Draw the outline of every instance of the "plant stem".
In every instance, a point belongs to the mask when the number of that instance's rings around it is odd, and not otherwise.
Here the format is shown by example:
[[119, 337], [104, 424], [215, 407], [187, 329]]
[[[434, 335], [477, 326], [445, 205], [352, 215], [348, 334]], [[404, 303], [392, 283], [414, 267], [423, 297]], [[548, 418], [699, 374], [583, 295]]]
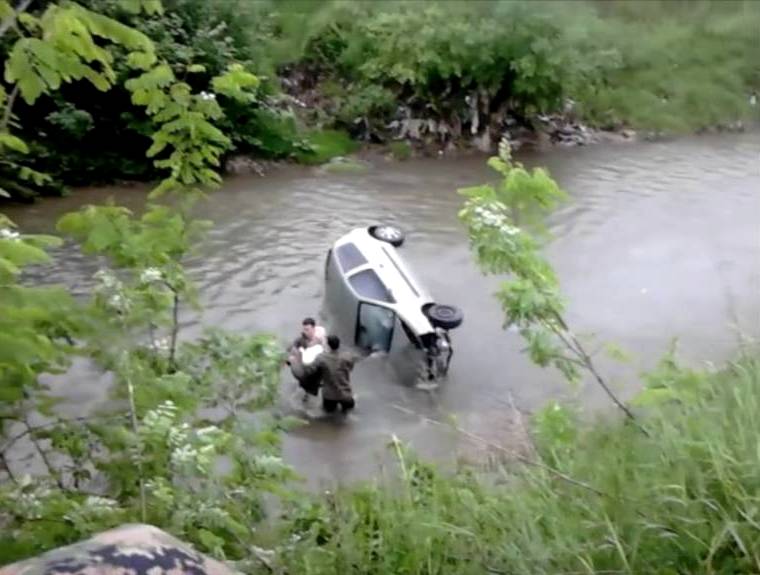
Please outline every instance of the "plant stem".
[[551, 324], [549, 326], [571, 352], [576, 355], [585, 369], [590, 373], [612, 401], [643, 434], [648, 437], [649, 434], [644, 427], [639, 424], [637, 419], [627, 406], [618, 398], [608, 385], [596, 368], [591, 357], [586, 351], [581, 343], [569, 329], [567, 324], [559, 313], [554, 314], [557, 325]]
[[[133, 433], [137, 436], [139, 429], [134, 396], [134, 387], [128, 374], [125, 378], [128, 392], [131, 424]], [[144, 524], [147, 518], [145, 485], [143, 472], [142, 459], [141, 453], [137, 462], [138, 467], [140, 500], [141, 519]]]
[[0, 132], [7, 132], [12, 113], [12, 109], [16, 99], [19, 93], [20, 89], [18, 84], [16, 84], [8, 97], [8, 98], [1, 122], [0, 123]]
[[173, 309], [172, 313], [173, 319], [171, 334], [170, 353], [169, 361], [172, 368], [176, 368], [176, 351], [179, 328], [179, 295], [176, 289], [169, 287], [173, 293]]

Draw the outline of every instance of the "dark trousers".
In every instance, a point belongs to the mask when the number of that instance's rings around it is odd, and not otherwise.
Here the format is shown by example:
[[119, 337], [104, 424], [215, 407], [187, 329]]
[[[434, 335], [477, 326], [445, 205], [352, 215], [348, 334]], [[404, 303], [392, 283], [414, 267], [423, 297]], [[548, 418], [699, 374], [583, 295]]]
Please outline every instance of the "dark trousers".
[[311, 376], [307, 376], [303, 378], [298, 380], [301, 388], [307, 393], [314, 396], [317, 396], [321, 385], [321, 378], [318, 373]]
[[323, 408], [326, 412], [331, 413], [335, 412], [339, 404], [343, 412], [347, 412], [355, 407], [355, 402], [353, 398], [344, 400], [335, 400], [327, 399], [323, 398]]

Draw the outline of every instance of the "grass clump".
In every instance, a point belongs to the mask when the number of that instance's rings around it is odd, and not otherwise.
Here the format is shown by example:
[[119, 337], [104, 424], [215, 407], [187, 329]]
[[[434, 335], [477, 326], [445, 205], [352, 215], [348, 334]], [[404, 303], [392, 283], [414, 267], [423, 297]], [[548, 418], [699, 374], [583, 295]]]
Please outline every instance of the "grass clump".
[[335, 157], [345, 156], [352, 153], [358, 149], [358, 144], [345, 132], [337, 130], [323, 130], [308, 133], [305, 138], [306, 149], [296, 155], [297, 160], [302, 163], [314, 165], [324, 163]]
[[399, 485], [389, 488], [371, 484], [303, 505], [292, 513], [285, 534], [296, 542], [281, 550], [281, 559], [290, 573], [398, 573], [477, 574], [488, 573], [659, 573], [668, 574], [719, 573], [723, 574], [756, 573], [760, 567], [760, 474], [757, 414], [760, 407], [760, 360], [743, 359], [717, 375], [682, 369], [669, 357], [647, 381], [647, 389], [671, 390], [655, 402], [650, 395], [644, 421], [650, 436], [623, 422], [602, 422], [567, 434], [567, 422], [574, 422], [571, 412], [553, 406], [554, 417], [538, 417], [536, 433], [539, 464], [502, 470], [496, 481], [468, 469], [449, 477], [401, 451], [402, 475]]
[[410, 144], [406, 141], [394, 141], [389, 144], [388, 147], [392, 157], [397, 160], [403, 161], [411, 158], [412, 154], [412, 148]]

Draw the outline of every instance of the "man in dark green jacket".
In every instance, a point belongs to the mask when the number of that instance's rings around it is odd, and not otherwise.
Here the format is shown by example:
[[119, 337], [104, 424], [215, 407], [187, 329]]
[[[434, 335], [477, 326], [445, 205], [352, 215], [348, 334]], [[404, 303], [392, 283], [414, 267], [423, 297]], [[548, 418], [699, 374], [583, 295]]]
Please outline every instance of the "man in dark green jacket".
[[347, 352], [340, 352], [340, 339], [334, 335], [327, 336], [328, 350], [318, 356], [312, 364], [304, 367], [306, 374], [320, 374], [322, 388], [323, 408], [329, 413], [334, 412], [339, 405], [343, 412], [353, 409], [355, 405], [350, 379], [351, 373], [356, 360], [356, 356]]

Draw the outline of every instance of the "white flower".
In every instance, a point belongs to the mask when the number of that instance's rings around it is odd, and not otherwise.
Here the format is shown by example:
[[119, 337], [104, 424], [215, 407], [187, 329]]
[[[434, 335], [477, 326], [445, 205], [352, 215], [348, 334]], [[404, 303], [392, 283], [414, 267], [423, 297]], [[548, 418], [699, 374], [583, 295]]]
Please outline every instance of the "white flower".
[[214, 93], [210, 93], [203, 90], [200, 94], [201, 99], [205, 100], [206, 101], [212, 100], [216, 100], [216, 96]]
[[85, 506], [91, 507], [112, 508], [116, 506], [116, 502], [113, 500], [108, 498], [97, 496], [88, 496], [85, 501]]
[[150, 283], [161, 280], [163, 276], [162, 272], [156, 268], [148, 268], [143, 270], [140, 277], [140, 281], [143, 283]]
[[0, 231], [0, 239], [5, 239], [14, 241], [18, 241], [20, 238], [20, 234], [12, 229], [6, 228], [2, 228]]
[[184, 445], [172, 451], [171, 459], [174, 466], [181, 466], [189, 464], [193, 464], [197, 461], [199, 454], [196, 449], [188, 445]]
[[280, 457], [269, 455], [259, 455], [254, 458], [254, 464], [264, 472], [272, 474], [280, 472], [287, 468], [287, 467]]
[[110, 297], [108, 301], [108, 305], [112, 308], [118, 311], [125, 311], [129, 309], [129, 300], [121, 294], [117, 293]]
[[153, 346], [156, 351], [168, 351], [170, 347], [170, 342], [168, 338], [158, 338], [153, 341]]

